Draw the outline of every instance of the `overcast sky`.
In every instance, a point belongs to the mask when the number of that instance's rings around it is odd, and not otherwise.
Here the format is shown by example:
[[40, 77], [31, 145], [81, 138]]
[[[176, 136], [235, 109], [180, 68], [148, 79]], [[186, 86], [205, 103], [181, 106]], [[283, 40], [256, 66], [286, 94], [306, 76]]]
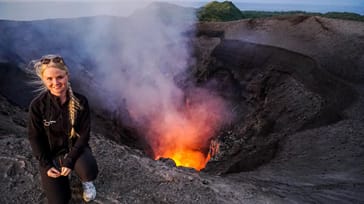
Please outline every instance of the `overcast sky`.
[[[103, 15], [128, 16], [136, 9], [144, 7], [155, 0], [108, 0], [104, 1], [100, 0], [20, 0], [0, 0], [0, 19], [21, 20], [29, 20], [53, 18], [69, 18], [87, 16]], [[242, 10], [261, 10], [276, 11], [299, 10], [318, 12], [338, 11], [353, 12], [364, 15], [364, 0], [231, 0]], [[204, 0], [158, 0], [161, 1], [167, 1], [174, 2], [179, 5], [197, 7], [204, 5], [204, 2], [211, 2]], [[241, 4], [245, 2], [248, 4]]]
[[[363, 0], [232, 0], [232, 2], [243, 2], [264, 3], [301, 3], [320, 4], [355, 4], [359, 5], [359, 4], [364, 2]], [[71, 2], [124, 2], [129, 0], [0, 0], [0, 2], [66, 2], [64, 1]], [[194, 2], [198, 1], [205, 2], [210, 2], [207, 0], [181, 0], [179, 1], [189, 2]], [[148, 2], [155, 1], [156, 0], [134, 0], [134, 2], [150, 1]], [[179, 0], [158, 0], [161, 1], [177, 1]], [[219, 2], [223, 2], [223, 0], [218, 0]]]

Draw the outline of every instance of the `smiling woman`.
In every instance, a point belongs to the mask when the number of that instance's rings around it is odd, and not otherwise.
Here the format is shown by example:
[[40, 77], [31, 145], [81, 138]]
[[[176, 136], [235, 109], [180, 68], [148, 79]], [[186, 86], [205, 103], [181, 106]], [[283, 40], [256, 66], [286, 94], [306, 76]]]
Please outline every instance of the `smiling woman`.
[[73, 92], [69, 82], [69, 71], [62, 57], [58, 55], [47, 55], [36, 61], [34, 66], [35, 72], [42, 82], [43, 90], [31, 103], [29, 110], [28, 132], [33, 154], [39, 161], [42, 183], [44, 189], [49, 203], [68, 203], [71, 197], [68, 176], [74, 168], [82, 183], [84, 191], [83, 197], [86, 202], [93, 200], [96, 196], [96, 191], [92, 181], [97, 178], [98, 170], [96, 161], [92, 154], [88, 143], [90, 136], [90, 112], [87, 99], [82, 95]]
[[66, 95], [68, 79], [68, 75], [66, 71], [58, 68], [57, 66], [54, 66], [58, 63], [62, 63], [62, 58], [58, 57], [53, 57], [55, 58], [49, 58], [41, 59], [43, 66], [47, 66], [49, 68], [45, 69], [42, 69], [43, 73], [42, 74], [42, 80], [44, 83], [47, 89], [54, 95], [60, 97], [61, 101], [61, 103], [64, 103], [66, 99]]

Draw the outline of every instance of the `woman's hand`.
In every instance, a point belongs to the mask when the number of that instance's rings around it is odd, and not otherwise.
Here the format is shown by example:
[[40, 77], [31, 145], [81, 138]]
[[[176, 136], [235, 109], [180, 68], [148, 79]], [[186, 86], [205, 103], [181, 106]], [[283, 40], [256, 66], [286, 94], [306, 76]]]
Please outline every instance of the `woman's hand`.
[[57, 177], [61, 176], [61, 172], [56, 169], [55, 167], [51, 167], [47, 172], [47, 175], [50, 177], [55, 178], [59, 178]]
[[66, 167], [62, 167], [60, 175], [64, 176], [68, 176], [71, 171], [71, 169]]
[[55, 167], [51, 167], [47, 172], [47, 175], [50, 177], [54, 178], [58, 178], [60, 176], [68, 176], [70, 174], [71, 170], [71, 169], [66, 167], [62, 167], [61, 172], [56, 169]]

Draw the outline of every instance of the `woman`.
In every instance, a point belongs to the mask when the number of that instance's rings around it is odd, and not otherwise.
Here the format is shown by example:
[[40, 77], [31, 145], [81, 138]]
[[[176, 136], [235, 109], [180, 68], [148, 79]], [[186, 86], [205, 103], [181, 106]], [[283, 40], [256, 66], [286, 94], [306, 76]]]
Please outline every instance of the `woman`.
[[88, 202], [96, 198], [96, 191], [92, 181], [97, 178], [98, 170], [96, 161], [92, 154], [88, 143], [90, 136], [90, 112], [87, 99], [82, 95], [73, 92], [69, 82], [69, 71], [62, 57], [58, 55], [46, 55], [36, 62], [34, 66], [35, 72], [41, 81], [43, 86], [43, 90], [31, 103], [29, 110], [28, 132], [33, 154], [39, 162], [42, 185], [49, 203], [68, 203], [71, 197], [68, 175], [74, 170], [81, 180], [83, 188], [83, 199]]

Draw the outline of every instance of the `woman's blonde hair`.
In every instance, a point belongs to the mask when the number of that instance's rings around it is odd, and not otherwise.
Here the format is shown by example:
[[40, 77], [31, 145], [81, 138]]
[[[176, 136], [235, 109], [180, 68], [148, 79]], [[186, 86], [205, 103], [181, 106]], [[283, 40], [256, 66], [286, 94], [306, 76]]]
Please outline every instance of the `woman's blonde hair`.
[[[46, 55], [41, 58], [41, 59], [36, 61], [34, 65], [35, 74], [37, 75], [40, 80], [41, 81], [38, 80], [37, 84], [41, 85], [39, 89], [38, 90], [42, 92], [47, 91], [47, 88], [43, 82], [42, 78], [44, 72], [47, 68], [52, 67], [65, 71], [68, 76], [69, 72], [68, 68], [64, 62], [63, 58], [59, 55]], [[70, 98], [68, 106], [69, 114], [69, 118], [71, 126], [70, 134], [70, 138], [80, 137], [79, 136], [79, 134], [75, 131], [74, 127], [76, 118], [77, 118], [77, 111], [82, 110], [83, 107], [81, 105], [78, 98], [74, 95], [70, 82], [68, 82], [67, 87], [68, 95]]]

